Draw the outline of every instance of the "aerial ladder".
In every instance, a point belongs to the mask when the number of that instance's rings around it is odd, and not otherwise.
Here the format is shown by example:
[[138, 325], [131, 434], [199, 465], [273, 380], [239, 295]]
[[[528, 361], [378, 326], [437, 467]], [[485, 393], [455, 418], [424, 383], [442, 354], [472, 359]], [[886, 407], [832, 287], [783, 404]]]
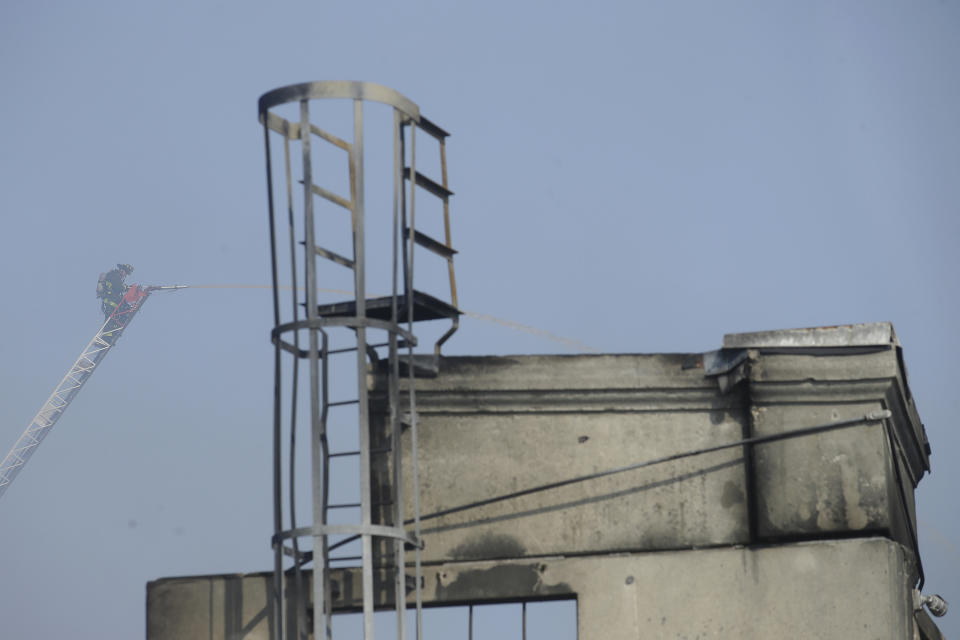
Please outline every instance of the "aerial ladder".
[[106, 320], [39, 411], [0, 465], [0, 498], [2, 496], [86, 382], [129, 324], [146, 300], [154, 291], [185, 289], [189, 285], [147, 286], [133, 284], [127, 288], [118, 306]]

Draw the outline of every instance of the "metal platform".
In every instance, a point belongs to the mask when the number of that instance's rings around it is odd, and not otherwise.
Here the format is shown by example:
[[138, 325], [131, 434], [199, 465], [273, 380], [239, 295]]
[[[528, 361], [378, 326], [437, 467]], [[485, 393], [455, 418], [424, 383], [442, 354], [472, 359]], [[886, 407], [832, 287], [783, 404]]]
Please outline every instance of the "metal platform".
[[[463, 313], [449, 303], [425, 293], [413, 290], [413, 322], [456, 318]], [[365, 299], [366, 317], [387, 321], [391, 319], [392, 309], [392, 296]], [[356, 300], [320, 305], [317, 312], [320, 317], [347, 317], [356, 316]], [[406, 295], [397, 295], [397, 320], [401, 322], [406, 321], [409, 312]]]

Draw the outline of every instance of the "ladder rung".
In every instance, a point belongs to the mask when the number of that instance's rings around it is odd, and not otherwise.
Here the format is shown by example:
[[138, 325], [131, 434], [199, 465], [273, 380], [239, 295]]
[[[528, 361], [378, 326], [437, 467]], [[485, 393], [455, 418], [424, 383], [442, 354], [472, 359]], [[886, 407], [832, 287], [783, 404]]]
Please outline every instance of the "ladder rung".
[[[353, 206], [351, 202], [340, 196], [315, 184], [311, 184], [311, 189], [313, 193], [322, 197], [331, 202], [351, 211], [353, 210]], [[299, 184], [304, 184], [304, 180], [299, 180]]]
[[351, 400], [347, 400], [327, 403], [328, 408], [329, 407], [341, 406], [348, 405], [357, 404], [360, 400], [355, 399]]
[[336, 557], [330, 557], [329, 560], [330, 562], [341, 561], [353, 561], [362, 560], [362, 556], [340, 556]]
[[[358, 450], [351, 450], [353, 451], [338, 452], [336, 453], [328, 454], [329, 458], [337, 457], [356, 456], [362, 453]], [[392, 452], [392, 448], [389, 447], [385, 448], [378, 448], [370, 449], [370, 454], [376, 454], [387, 453]]]
[[[342, 347], [344, 348], [333, 349], [329, 349], [327, 352], [328, 355], [334, 355], [338, 354], [352, 352], [354, 352], [358, 349], [355, 347]], [[389, 346], [389, 343], [382, 343], [378, 344], [369, 345], [370, 347], [375, 348]], [[301, 306], [305, 306], [305, 302], [304, 304]]]
[[[415, 184], [429, 191], [438, 197], [445, 198], [454, 195], [454, 193], [431, 179], [425, 176], [419, 172], [415, 172]], [[405, 171], [405, 175], [407, 179], [411, 179], [411, 170], [408, 166]]]
[[311, 124], [310, 127], [310, 131], [315, 135], [348, 152], [351, 150], [351, 144], [332, 134], [321, 129], [315, 125]]
[[316, 246], [314, 248], [317, 255], [318, 255], [334, 262], [342, 265], [350, 269], [354, 269], [355, 262], [341, 255], [323, 248]]
[[417, 124], [423, 131], [431, 135], [441, 141], [450, 135], [450, 134], [425, 117], [421, 115], [418, 123]]
[[356, 347], [346, 347], [343, 348], [328, 350], [326, 354], [331, 355], [356, 351]]
[[328, 510], [329, 509], [354, 508], [359, 508], [362, 506], [361, 503], [343, 503], [339, 504], [333, 504], [327, 505]]
[[[419, 231], [414, 230], [414, 239], [416, 243], [432, 251], [437, 254], [447, 258], [453, 257], [457, 252], [456, 250]], [[409, 238], [409, 227], [404, 227], [404, 235], [405, 239]]]

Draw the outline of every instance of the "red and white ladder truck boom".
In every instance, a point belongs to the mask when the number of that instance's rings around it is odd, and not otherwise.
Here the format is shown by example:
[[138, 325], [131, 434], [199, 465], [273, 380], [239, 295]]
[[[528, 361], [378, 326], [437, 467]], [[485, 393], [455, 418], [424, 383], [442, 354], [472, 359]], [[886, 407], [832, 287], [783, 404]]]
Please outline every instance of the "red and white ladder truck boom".
[[106, 320], [39, 411], [0, 465], [0, 498], [75, 397], [150, 295], [155, 291], [183, 289], [189, 285], [145, 286], [133, 284], [127, 288], [118, 306]]

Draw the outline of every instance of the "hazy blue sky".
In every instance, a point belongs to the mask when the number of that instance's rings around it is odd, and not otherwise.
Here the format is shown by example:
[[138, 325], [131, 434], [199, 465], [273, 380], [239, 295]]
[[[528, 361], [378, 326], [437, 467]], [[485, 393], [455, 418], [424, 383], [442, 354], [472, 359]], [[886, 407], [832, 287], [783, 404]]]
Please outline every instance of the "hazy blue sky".
[[[151, 284], [268, 283], [269, 271], [262, 131], [255, 120], [258, 95], [283, 84], [322, 79], [363, 79], [391, 86], [418, 103], [425, 115], [453, 133], [448, 146], [461, 307], [542, 328], [608, 352], [706, 351], [720, 347], [723, 333], [880, 320], [892, 320], [904, 347], [914, 393], [933, 447], [932, 468], [916, 493], [927, 590], [960, 604], [960, 438], [955, 370], [960, 356], [958, 289], [960, 222], [960, 6], [955, 0], [900, 2], [442, 2], [7, 1], [0, 5], [0, 115], [6, 131], [0, 144], [0, 267], [8, 285], [0, 316], [0, 456], [11, 446], [98, 327], [101, 318], [94, 294], [96, 276], [117, 261], [136, 265], [135, 281]], [[264, 570], [270, 568], [271, 305], [266, 289], [199, 289], [153, 297], [0, 504], [0, 636], [12, 638], [127, 638], [143, 636], [145, 582], [157, 577]], [[450, 354], [543, 353], [566, 350], [558, 343], [469, 318], [445, 350]], [[960, 610], [940, 621], [947, 636], [960, 636]]]

